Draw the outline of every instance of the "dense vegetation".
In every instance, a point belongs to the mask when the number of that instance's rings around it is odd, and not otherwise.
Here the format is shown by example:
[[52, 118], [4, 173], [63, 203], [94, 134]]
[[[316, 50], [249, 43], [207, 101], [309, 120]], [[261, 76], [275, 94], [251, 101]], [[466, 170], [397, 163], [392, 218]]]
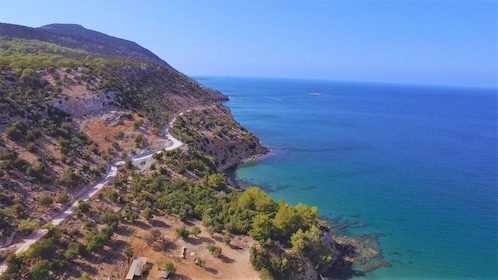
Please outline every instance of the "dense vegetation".
[[[84, 229], [73, 230], [65, 228], [53, 227], [49, 229], [49, 235], [25, 253], [11, 256], [7, 260], [9, 267], [7, 273], [0, 279], [14, 279], [19, 276], [35, 279], [45, 279], [50, 275], [61, 275], [77, 258], [88, 258], [101, 252], [105, 246], [111, 246], [112, 235], [119, 227], [119, 223], [134, 223], [139, 218], [137, 213], [142, 213], [143, 217], [149, 219], [157, 215], [176, 215], [185, 222], [191, 219], [199, 219], [209, 231], [248, 235], [259, 241], [259, 246], [253, 247], [251, 260], [256, 269], [261, 270], [264, 275], [272, 275], [278, 278], [287, 278], [290, 274], [303, 268], [303, 259], [309, 259], [321, 273], [325, 273], [331, 260], [331, 249], [324, 245], [320, 239], [322, 231], [319, 227], [317, 208], [300, 204], [294, 207], [284, 201], [274, 202], [271, 197], [259, 188], [251, 187], [244, 191], [233, 190], [229, 187], [223, 174], [216, 173], [212, 161], [195, 150], [182, 152], [178, 151], [164, 152], [156, 157], [155, 171], [148, 174], [138, 173], [123, 167], [112, 183], [113, 188], [105, 194], [99, 196], [110, 203], [120, 206], [123, 210], [117, 213], [109, 209], [103, 210], [92, 209], [86, 202], [80, 201], [76, 215], [85, 225]], [[173, 178], [172, 174], [177, 172], [197, 180]], [[186, 238], [190, 232], [177, 232], [179, 237]], [[213, 254], [220, 254], [219, 249], [213, 248]], [[151, 244], [158, 238], [151, 234]]]

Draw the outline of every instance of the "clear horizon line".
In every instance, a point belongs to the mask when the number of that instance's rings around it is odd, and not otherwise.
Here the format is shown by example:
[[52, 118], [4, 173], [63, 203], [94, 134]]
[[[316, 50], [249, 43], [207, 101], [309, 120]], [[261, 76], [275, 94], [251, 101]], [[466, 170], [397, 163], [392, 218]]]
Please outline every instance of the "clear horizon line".
[[331, 82], [358, 83], [371, 84], [395, 85], [416, 86], [425, 87], [423, 86], [437, 87], [464, 88], [485, 89], [494, 90], [498, 90], [498, 83], [494, 85], [479, 85], [457, 84], [431, 83], [423, 83], [391, 81], [351, 80], [345, 80], [326, 78], [297, 77], [268, 76], [255, 76], [247, 75], [249, 76], [237, 75], [211, 74], [184, 74], [191, 78], [200, 77], [198, 78], [209, 77], [234, 78], [261, 79], [271, 79], [294, 80], [324, 81]]

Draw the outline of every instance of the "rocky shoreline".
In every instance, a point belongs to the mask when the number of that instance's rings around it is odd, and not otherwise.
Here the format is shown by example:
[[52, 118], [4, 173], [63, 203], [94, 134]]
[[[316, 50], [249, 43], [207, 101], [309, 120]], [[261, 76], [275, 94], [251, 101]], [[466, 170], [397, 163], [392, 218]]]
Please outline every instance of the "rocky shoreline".
[[[374, 233], [362, 235], [349, 236], [343, 233], [346, 228], [351, 227], [355, 228], [356, 224], [348, 224], [324, 218], [321, 221], [323, 233], [322, 238], [328, 246], [332, 249], [333, 255], [333, 263], [328, 275], [322, 275], [324, 279], [349, 279], [355, 276], [361, 276], [367, 273], [382, 267], [389, 268], [392, 264], [385, 260], [378, 240], [379, 235]], [[225, 171], [226, 176], [231, 185], [238, 189], [246, 189], [250, 185], [246, 182], [237, 178], [235, 173], [237, 166]], [[243, 163], [240, 165], [248, 164], [252, 164], [266, 155], [266, 154], [254, 158], [250, 163]]]
[[[253, 164], [268, 156], [274, 155], [277, 149], [263, 145], [255, 135], [249, 133], [233, 120], [229, 110], [221, 106], [216, 106], [195, 110], [191, 110], [182, 115], [183, 121], [178, 127], [184, 127], [183, 133], [192, 139], [202, 139], [191, 142], [207, 154], [212, 156], [219, 171], [223, 172], [229, 184], [235, 189], [244, 190], [251, 186], [243, 180], [237, 178], [236, 173], [237, 168]], [[348, 236], [341, 232], [347, 227], [363, 226], [360, 224], [346, 224], [324, 219], [322, 223], [323, 242], [330, 247], [333, 253], [333, 262], [329, 271], [324, 277], [328, 276], [331, 279], [346, 279], [369, 272], [378, 268], [392, 266], [382, 256], [382, 251], [378, 243], [378, 236], [373, 234], [358, 236]], [[316, 274], [316, 270], [312, 266], [307, 269], [307, 273]], [[271, 186], [259, 186], [268, 192], [271, 192]], [[224, 127], [231, 127], [231, 130], [224, 130]], [[180, 136], [183, 131], [177, 131]], [[217, 133], [223, 130], [223, 134]]]
[[331, 271], [330, 279], [347, 279], [356, 276], [360, 276], [377, 269], [383, 267], [387, 268], [392, 267], [391, 263], [384, 259], [378, 238], [381, 236], [375, 233], [349, 236], [343, 233], [344, 229], [349, 226], [329, 219], [322, 219], [322, 225], [326, 228], [331, 229], [331, 232], [325, 235], [329, 246], [333, 249], [334, 261]]

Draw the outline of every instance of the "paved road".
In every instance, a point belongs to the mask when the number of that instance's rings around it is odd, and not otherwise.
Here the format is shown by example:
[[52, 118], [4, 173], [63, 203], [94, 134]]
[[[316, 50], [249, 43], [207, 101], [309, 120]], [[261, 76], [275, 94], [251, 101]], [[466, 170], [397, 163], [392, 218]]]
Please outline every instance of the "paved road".
[[[118, 166], [123, 165], [126, 161], [118, 161], [111, 164], [106, 177], [83, 193], [76, 198], [73, 204], [64, 211], [51, 220], [52, 225], [58, 225], [74, 212], [80, 199], [86, 201], [92, 197], [117, 175]], [[28, 250], [31, 245], [45, 236], [48, 231], [43, 229], [41, 229], [34, 232], [22, 241], [5, 248], [13, 247], [17, 248], [14, 254], [17, 254]], [[173, 144], [165, 148], [165, 150], [173, 150], [181, 147], [183, 143], [169, 134], [167, 127], [163, 131], [165, 135]], [[131, 157], [131, 161], [139, 161], [150, 158], [154, 154], [163, 150], [159, 149], [160, 150], [151, 151]], [[0, 265], [0, 276], [8, 269], [4, 261]], [[170, 122], [168, 127], [171, 127], [175, 119]]]

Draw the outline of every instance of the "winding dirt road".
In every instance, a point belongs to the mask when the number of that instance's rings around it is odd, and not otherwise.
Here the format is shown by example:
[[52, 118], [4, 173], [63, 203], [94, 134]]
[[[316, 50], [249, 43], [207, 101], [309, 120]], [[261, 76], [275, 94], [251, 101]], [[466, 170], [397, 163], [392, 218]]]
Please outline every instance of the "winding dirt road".
[[[109, 182], [117, 175], [118, 166], [125, 164], [125, 161], [112, 162], [105, 178], [75, 198], [74, 203], [51, 220], [52, 225], [58, 225], [74, 212], [78, 204], [78, 200], [82, 200], [87, 201], [97, 193]], [[25, 238], [20, 242], [5, 247], [3, 250], [11, 248], [17, 248], [14, 254], [17, 254], [28, 250], [31, 245], [45, 236], [48, 231], [44, 229], [34, 231], [30, 236]], [[165, 135], [173, 144], [163, 149], [172, 150], [182, 147], [183, 143], [169, 134], [168, 127], [171, 127], [175, 120], [175, 117], [163, 131]], [[131, 157], [131, 160], [135, 162], [150, 158], [154, 154], [163, 150], [162, 148], [154, 151], [150, 151], [142, 154]], [[0, 265], [0, 276], [6, 271], [7, 267], [6, 263], [2, 262]]]

